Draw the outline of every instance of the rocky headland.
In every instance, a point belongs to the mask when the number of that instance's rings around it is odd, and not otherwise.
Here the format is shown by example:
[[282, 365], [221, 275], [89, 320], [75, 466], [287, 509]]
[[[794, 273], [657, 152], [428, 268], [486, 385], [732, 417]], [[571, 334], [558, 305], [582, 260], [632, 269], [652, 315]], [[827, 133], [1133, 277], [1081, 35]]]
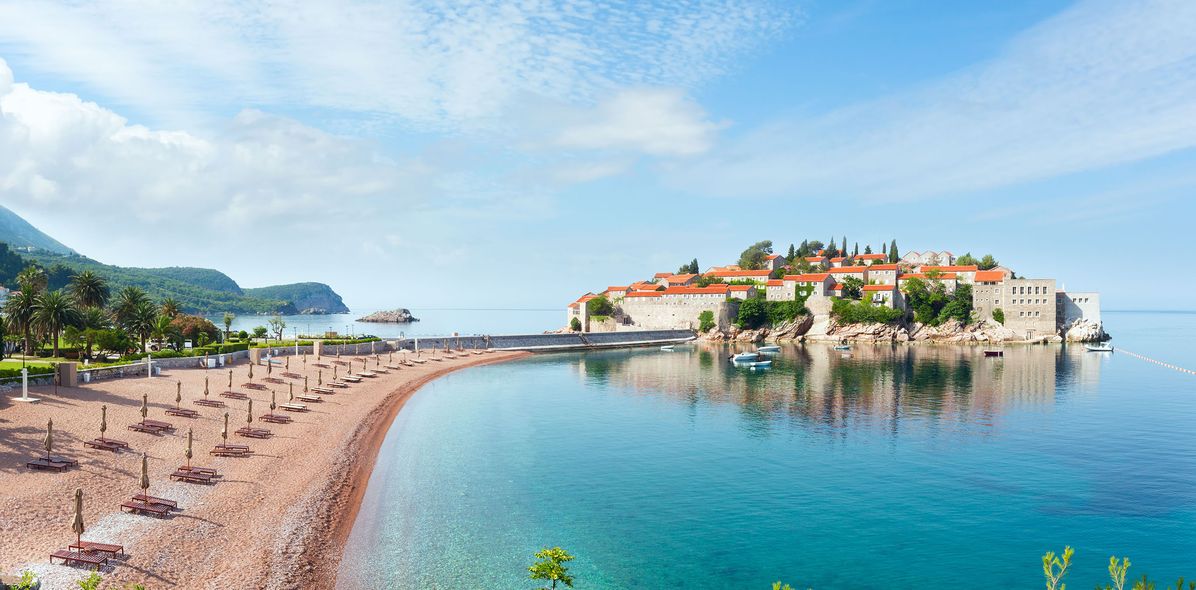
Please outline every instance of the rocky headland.
[[726, 330], [713, 329], [700, 335], [702, 339], [710, 341], [759, 342], [807, 341], [812, 342], [920, 342], [966, 344], [1003, 343], [1032, 343], [1093, 342], [1108, 340], [1109, 336], [1097, 322], [1081, 320], [1060, 329], [1059, 333], [1026, 340], [1024, 336], [993, 320], [986, 320], [965, 325], [955, 319], [934, 326], [911, 322], [842, 324], [827, 316], [803, 315], [775, 326], [750, 329], [730, 328]]
[[408, 309], [404, 308], [400, 308], [392, 310], [379, 311], [360, 318], [356, 321], [364, 322], [381, 323], [407, 323], [419, 321], [418, 318], [414, 317]]

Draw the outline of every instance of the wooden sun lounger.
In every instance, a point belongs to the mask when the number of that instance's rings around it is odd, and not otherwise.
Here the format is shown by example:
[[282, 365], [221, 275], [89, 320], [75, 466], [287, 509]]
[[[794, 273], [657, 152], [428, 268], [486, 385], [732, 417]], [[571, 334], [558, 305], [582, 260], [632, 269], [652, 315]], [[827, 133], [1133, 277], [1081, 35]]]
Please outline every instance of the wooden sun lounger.
[[329, 395], [333, 395], [337, 392], [330, 388], [320, 387], [313, 387], [309, 389], [314, 393]]
[[386, 369], [395, 370], [400, 370], [402, 369], [402, 365], [387, 364], [385, 367]]
[[358, 373], [354, 376], [360, 377], [369, 378], [376, 378], [377, 374], [373, 372], [367, 371], [363, 371], [365, 372]]
[[67, 549], [77, 550], [87, 552], [108, 554], [114, 557], [118, 555], [124, 555], [123, 545], [101, 543], [85, 541], [74, 543], [69, 545]]
[[154, 505], [164, 506], [173, 510], [177, 510], [178, 508], [177, 502], [172, 500], [140, 494], [136, 494], [132, 499], [135, 501], [143, 502]]
[[133, 513], [149, 514], [160, 517], [166, 517], [169, 513], [169, 509], [163, 506], [137, 501], [128, 501], [121, 504], [122, 511]]
[[337, 361], [332, 361], [333, 363], [334, 364], [342, 366], [347, 366], [350, 364], [346, 361], [342, 361], [336, 360]]
[[188, 418], [198, 418], [200, 414], [196, 411], [188, 408], [170, 408], [164, 411], [169, 415]]
[[239, 400], [245, 400], [249, 398], [246, 393], [235, 391], [229, 391], [225, 391], [219, 394], [222, 397]]
[[79, 464], [78, 460], [62, 456], [54, 455], [50, 455], [42, 458], [55, 463], [65, 464], [69, 466], [76, 466]]
[[215, 483], [213, 476], [191, 471], [179, 471], [177, 470], [170, 475], [170, 478], [175, 481], [180, 481], [188, 483], [197, 483], [210, 484]]
[[281, 373], [282, 377], [293, 379], [302, 379], [303, 377], [302, 375], [297, 373], [291, 372], [285, 372]]
[[162, 430], [175, 430], [175, 427], [171, 423], [149, 419], [144, 419], [142, 422], [144, 425], [153, 427], [158, 428]]
[[242, 427], [235, 432], [239, 435], [250, 438], [261, 439], [269, 438], [272, 436], [272, 432], [266, 429], [255, 428], [251, 427]]
[[241, 385], [244, 389], [260, 390], [264, 390], [269, 389], [265, 385], [258, 383], [253, 382], [249, 382]]
[[79, 551], [61, 550], [56, 550], [50, 556], [50, 563], [53, 564], [55, 558], [60, 559], [65, 564], [80, 564], [98, 567], [104, 567], [107, 563], [107, 558], [97, 553]]
[[203, 399], [199, 399], [194, 401], [195, 404], [208, 407], [212, 407], [221, 408], [227, 406], [224, 402], [219, 400]]
[[319, 403], [323, 402], [322, 398], [317, 395], [312, 395], [302, 394], [294, 397], [299, 400], [305, 402], [310, 402]]
[[268, 383], [277, 384], [284, 384], [286, 383], [283, 379], [274, 377], [266, 377], [261, 380]]
[[337, 388], [348, 388], [349, 384], [344, 382], [338, 381], [333, 381], [325, 384], [330, 387]]
[[215, 456], [234, 457], [248, 456], [252, 454], [252, 452], [247, 446], [239, 445], [218, 445], [210, 451], [210, 454]]
[[356, 384], [362, 382], [361, 378], [347, 375], [342, 377], [342, 379], [344, 382]]
[[288, 416], [270, 413], [259, 416], [259, 420], [270, 423], [287, 424], [292, 422], [292, 418]]
[[166, 430], [159, 427], [144, 423], [145, 422], [139, 422], [128, 426], [128, 429], [138, 432], [147, 433], [157, 435], [163, 434]]
[[313, 366], [320, 368], [330, 368], [332, 367], [328, 364], [324, 363], [313, 363]]
[[26, 463], [26, 466], [31, 469], [41, 470], [64, 471], [70, 467], [71, 463], [66, 463], [51, 461], [44, 458], [37, 458]]
[[214, 477], [220, 477], [218, 471], [214, 468], [195, 466], [179, 466], [176, 471], [197, 473]]
[[306, 405], [302, 404], [285, 403], [278, 406], [278, 407], [286, 411], [295, 412], [306, 412], [310, 411]]
[[84, 442], [85, 447], [114, 452], [129, 448], [127, 444], [121, 445], [116, 443], [120, 441], [94, 439], [94, 440]]

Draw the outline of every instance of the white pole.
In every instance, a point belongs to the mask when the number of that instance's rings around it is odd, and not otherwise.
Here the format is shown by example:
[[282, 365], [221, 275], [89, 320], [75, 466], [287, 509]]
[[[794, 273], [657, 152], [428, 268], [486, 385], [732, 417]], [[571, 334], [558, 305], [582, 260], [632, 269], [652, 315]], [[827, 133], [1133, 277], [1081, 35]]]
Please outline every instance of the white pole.
[[29, 397], [28, 388], [28, 369], [23, 367], [21, 370], [22, 382], [22, 397], [16, 398], [16, 401], [28, 403], [35, 403], [39, 401], [39, 398], [33, 398]]
[[147, 374], [147, 378], [152, 378], [152, 364], [151, 355], [147, 354], [146, 358]]

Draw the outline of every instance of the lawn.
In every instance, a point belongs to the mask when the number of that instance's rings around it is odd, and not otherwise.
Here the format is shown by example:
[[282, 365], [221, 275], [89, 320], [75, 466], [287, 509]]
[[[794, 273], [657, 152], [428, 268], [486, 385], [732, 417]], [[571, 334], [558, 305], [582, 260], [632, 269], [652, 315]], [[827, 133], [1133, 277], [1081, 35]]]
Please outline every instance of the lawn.
[[[20, 360], [5, 359], [5, 360], [0, 361], [0, 369], [14, 369], [19, 370], [22, 366], [22, 361]], [[25, 366], [33, 366], [48, 367], [52, 364], [41, 360], [34, 361], [30, 360], [31, 361], [26, 361]]]

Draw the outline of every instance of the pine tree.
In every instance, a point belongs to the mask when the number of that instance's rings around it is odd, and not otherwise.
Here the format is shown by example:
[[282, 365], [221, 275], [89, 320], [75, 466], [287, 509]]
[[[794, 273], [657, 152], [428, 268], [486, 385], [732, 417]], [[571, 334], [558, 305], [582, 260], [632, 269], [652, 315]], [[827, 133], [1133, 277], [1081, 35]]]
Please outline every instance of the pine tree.
[[870, 244], [865, 246], [865, 254], [872, 254], [873, 252], [871, 248]]
[[835, 250], [836, 240], [832, 237], [830, 240], [824, 247], [826, 251], [825, 253], [828, 257], [832, 257], [836, 256]]
[[788, 250], [787, 259], [788, 262], [792, 263], [796, 256], [796, 252], [795, 245], [791, 243]]
[[882, 248], [881, 253], [885, 255], [887, 258], [887, 244], [883, 242], [882, 243]]
[[890, 263], [895, 263], [899, 261], [897, 244], [895, 239], [893, 239], [890, 244], [888, 254]]
[[858, 257], [860, 252], [859, 251], [858, 242], [854, 242], [853, 253], [853, 257]]
[[847, 243], [845, 235], [842, 239], [842, 247], [840, 251], [839, 256], [846, 256], [847, 252], [848, 252], [847, 247]]

